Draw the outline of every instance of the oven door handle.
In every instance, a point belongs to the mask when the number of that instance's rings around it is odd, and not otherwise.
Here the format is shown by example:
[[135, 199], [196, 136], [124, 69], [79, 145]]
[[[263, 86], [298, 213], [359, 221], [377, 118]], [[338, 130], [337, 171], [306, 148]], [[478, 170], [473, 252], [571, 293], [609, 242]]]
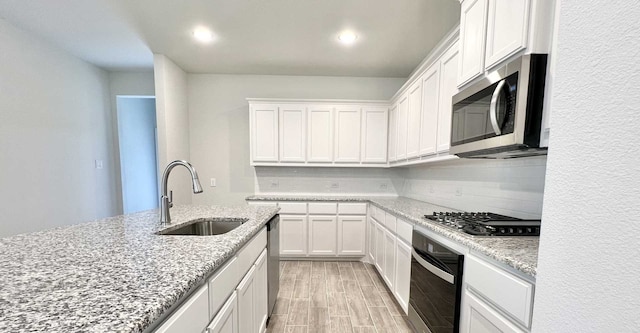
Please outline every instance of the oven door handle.
[[490, 118], [491, 124], [496, 135], [501, 135], [501, 129], [499, 124], [497, 120], [498, 114], [497, 115], [498, 110], [497, 107], [498, 99], [507, 80], [503, 80], [498, 83], [492, 95], [490, 106]]
[[453, 275], [449, 273], [444, 271], [422, 258], [423, 257], [414, 250], [416, 249], [412, 249], [412, 256], [421, 266], [440, 278], [451, 284], [454, 284], [455, 279]]

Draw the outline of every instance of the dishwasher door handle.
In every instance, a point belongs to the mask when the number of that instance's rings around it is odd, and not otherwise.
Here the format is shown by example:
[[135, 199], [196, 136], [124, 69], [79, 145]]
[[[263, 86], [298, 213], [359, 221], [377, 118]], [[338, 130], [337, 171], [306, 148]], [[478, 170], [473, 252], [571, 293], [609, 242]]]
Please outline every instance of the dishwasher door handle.
[[441, 279], [451, 284], [454, 284], [455, 278], [452, 274], [444, 271], [422, 258], [423, 257], [414, 250], [416, 249], [412, 249], [412, 255], [415, 260], [424, 268]]

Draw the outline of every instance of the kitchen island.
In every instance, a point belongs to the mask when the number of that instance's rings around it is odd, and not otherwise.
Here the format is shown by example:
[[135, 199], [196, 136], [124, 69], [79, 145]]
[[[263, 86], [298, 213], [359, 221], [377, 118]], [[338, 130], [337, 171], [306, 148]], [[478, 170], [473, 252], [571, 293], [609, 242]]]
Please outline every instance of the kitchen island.
[[[235, 207], [178, 205], [171, 210], [173, 220], [171, 227], [159, 225], [159, 211], [155, 210], [108, 218], [97, 221], [15, 236], [0, 239], [0, 332], [142, 332], [156, 324], [178, 303], [200, 286], [264, 226], [278, 212], [278, 208], [260, 208], [243, 205]], [[245, 223], [226, 234], [205, 237], [159, 235], [158, 232], [193, 220], [208, 218], [248, 219]]]

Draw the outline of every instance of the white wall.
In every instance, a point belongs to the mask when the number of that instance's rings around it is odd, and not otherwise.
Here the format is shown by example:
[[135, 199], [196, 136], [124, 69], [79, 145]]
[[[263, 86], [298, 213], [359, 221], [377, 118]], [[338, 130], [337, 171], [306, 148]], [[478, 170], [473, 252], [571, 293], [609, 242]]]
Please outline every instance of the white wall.
[[[190, 145], [189, 138], [190, 124], [187, 97], [188, 93], [187, 80], [187, 74], [170, 59], [163, 55], [154, 54], [154, 67], [158, 136], [158, 149], [159, 177], [162, 177], [164, 170], [168, 163], [174, 160], [185, 160], [190, 161]], [[190, 175], [186, 168], [178, 167], [172, 171], [168, 184], [168, 189], [173, 192], [173, 202], [179, 204], [187, 204], [192, 202], [192, 187]]]
[[[108, 75], [105, 71], [78, 59], [23, 31], [0, 19], [0, 111], [0, 201], [2, 205], [2, 218], [0, 224], [0, 236], [32, 231], [90, 220], [115, 214], [117, 210], [113, 148], [112, 116], [110, 111]], [[96, 169], [93, 162], [97, 159], [103, 161], [104, 169]]]
[[[406, 79], [384, 78], [331, 77], [234, 75], [189, 74], [188, 79], [191, 154], [192, 160], [200, 175], [204, 189], [204, 193], [193, 196], [193, 203], [220, 204], [242, 203], [246, 196], [254, 194], [256, 175], [253, 167], [249, 166], [249, 109], [246, 98], [251, 97], [264, 98], [389, 99]], [[284, 168], [272, 171], [270, 175], [277, 173], [286, 178], [290, 170]], [[217, 188], [209, 187], [209, 178], [217, 178]], [[318, 183], [325, 181], [325, 175], [320, 175]]]
[[640, 3], [636, 1], [606, 1], [562, 0], [559, 21], [558, 48], [551, 120], [550, 148], [548, 158], [542, 229], [538, 262], [538, 272], [533, 320], [533, 333], [574, 332], [640, 332], [640, 261], [638, 217], [640, 213], [640, 148], [638, 144], [640, 123], [640, 61]]
[[[120, 158], [118, 136], [117, 101], [117, 96], [155, 96], [155, 87], [153, 71], [141, 72], [127, 72], [113, 71], [108, 73], [109, 79], [110, 99], [111, 109], [113, 120], [112, 127], [114, 142], [114, 159], [112, 167], [114, 168], [116, 179], [120, 179], [121, 175], [120, 164]], [[116, 180], [117, 206], [117, 213], [122, 214], [123, 212], [122, 189], [121, 182]]]
[[522, 218], [539, 219], [541, 215], [544, 189], [546, 157], [523, 158], [507, 160], [483, 160], [461, 159], [449, 162], [396, 169], [399, 176], [405, 180], [404, 185], [400, 190], [400, 195], [456, 209], [470, 211], [488, 211], [500, 214]]
[[403, 180], [387, 169], [369, 168], [324, 168], [310, 167], [302, 168], [286, 167], [256, 167], [256, 194], [307, 194], [352, 195], [397, 196], [397, 189], [402, 188]]

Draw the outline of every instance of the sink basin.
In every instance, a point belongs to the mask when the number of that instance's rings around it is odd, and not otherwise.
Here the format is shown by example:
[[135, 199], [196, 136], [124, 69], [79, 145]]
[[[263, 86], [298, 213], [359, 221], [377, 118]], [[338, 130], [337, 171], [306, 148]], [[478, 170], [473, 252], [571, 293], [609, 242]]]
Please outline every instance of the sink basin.
[[176, 229], [158, 232], [162, 235], [180, 235], [203, 236], [207, 236], [224, 234], [238, 227], [247, 221], [249, 219], [208, 219], [186, 224]]

